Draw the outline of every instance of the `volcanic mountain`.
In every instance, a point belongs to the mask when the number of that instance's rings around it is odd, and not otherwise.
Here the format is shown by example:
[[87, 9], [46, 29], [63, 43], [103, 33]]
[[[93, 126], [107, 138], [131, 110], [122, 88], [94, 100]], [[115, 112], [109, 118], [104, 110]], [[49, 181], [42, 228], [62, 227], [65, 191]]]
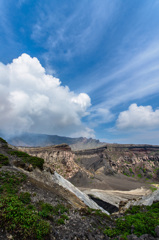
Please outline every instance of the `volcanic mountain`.
[[64, 137], [55, 135], [37, 134], [31, 133], [26, 133], [16, 136], [7, 138], [8, 143], [9, 143], [15, 146], [37, 147], [43, 147], [47, 146], [56, 145], [64, 143], [68, 144], [71, 148], [73, 150], [90, 149], [95, 147], [99, 147], [105, 144], [106, 143], [103, 143], [98, 140], [90, 138], [85, 138], [81, 137], [77, 138]]

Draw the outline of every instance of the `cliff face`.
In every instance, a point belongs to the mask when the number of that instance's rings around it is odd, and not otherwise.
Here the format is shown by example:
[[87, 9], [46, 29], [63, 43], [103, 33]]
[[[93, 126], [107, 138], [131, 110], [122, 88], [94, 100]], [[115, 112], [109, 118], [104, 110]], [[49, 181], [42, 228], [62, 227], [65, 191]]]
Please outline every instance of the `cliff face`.
[[56, 170], [60, 174], [67, 179], [71, 179], [74, 178], [73, 182], [76, 183], [80, 181], [86, 184], [90, 178], [92, 183], [96, 180], [93, 180], [95, 176], [111, 176], [115, 174], [123, 174], [129, 177], [141, 178], [148, 179], [152, 179], [159, 180], [159, 146], [139, 145], [127, 145], [109, 144], [98, 148], [83, 150], [76, 151], [72, 151], [70, 147], [64, 143], [60, 145], [47, 147], [25, 148], [20, 147], [19, 149], [26, 152], [31, 155], [37, 156], [43, 158], [45, 162], [44, 166], [49, 168], [53, 171]]
[[102, 171], [106, 174], [117, 173], [122, 173], [128, 176], [136, 177], [141, 178], [145, 177], [146, 178], [153, 178], [159, 181], [159, 146], [139, 145], [126, 145], [108, 144], [107, 146], [95, 149], [90, 150], [76, 151], [75, 156], [76, 162], [83, 166], [88, 170], [92, 172], [97, 173]]
[[52, 173], [55, 170], [60, 174], [67, 179], [72, 177], [75, 173], [79, 171], [80, 167], [74, 162], [74, 154], [69, 146], [65, 144], [61, 144], [61, 145], [47, 147], [43, 147], [27, 148], [19, 147], [18, 149], [27, 153], [31, 155], [39, 157], [44, 159], [45, 161], [44, 166], [45, 168], [49, 168]]
[[92, 149], [77, 151], [73, 152], [75, 153], [75, 162], [79, 164], [80, 166], [85, 168], [86, 169], [90, 172], [94, 174], [101, 173], [101, 172], [105, 174], [111, 174], [115, 173], [112, 168], [111, 163], [111, 159], [107, 153], [107, 147], [106, 145], [101, 147]]
[[133, 176], [140, 178], [149, 178], [149, 179], [153, 178], [157, 180], [159, 180], [159, 146], [139, 145], [109, 145], [107, 149], [107, 153], [109, 157], [110, 161], [110, 165], [114, 171], [118, 173], [122, 173], [128, 176]]

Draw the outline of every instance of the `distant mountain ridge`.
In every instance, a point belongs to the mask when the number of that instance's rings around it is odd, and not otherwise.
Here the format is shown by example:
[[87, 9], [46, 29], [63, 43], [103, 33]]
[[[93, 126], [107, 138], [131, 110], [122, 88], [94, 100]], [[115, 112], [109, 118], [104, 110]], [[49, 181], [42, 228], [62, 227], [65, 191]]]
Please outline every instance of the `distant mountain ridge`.
[[81, 137], [77, 138], [66, 137], [55, 135], [38, 134], [32, 133], [25, 133], [18, 136], [12, 137], [7, 139], [7, 141], [11, 144], [15, 146], [34, 147], [43, 147], [47, 146], [56, 145], [64, 143], [68, 144], [71, 148], [72, 150], [76, 150], [89, 149], [99, 147], [105, 144], [106, 143], [103, 143], [98, 140], [90, 138], [85, 138]]

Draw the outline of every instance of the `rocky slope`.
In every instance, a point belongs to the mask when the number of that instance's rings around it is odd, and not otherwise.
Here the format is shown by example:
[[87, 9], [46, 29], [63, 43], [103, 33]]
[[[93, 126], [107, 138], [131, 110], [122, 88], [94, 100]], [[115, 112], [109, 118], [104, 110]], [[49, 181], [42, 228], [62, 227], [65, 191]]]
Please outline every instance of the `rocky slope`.
[[[155, 175], [150, 175], [157, 181], [156, 175], [158, 162], [153, 160], [145, 161], [146, 157], [151, 156], [151, 149], [145, 149], [145, 145], [138, 148], [136, 146], [114, 145], [106, 145], [98, 148], [76, 151], [72, 151], [70, 147], [65, 144], [61, 144], [61, 145], [38, 148], [24, 148], [20, 147], [19, 150], [25, 151], [31, 155], [40, 157], [45, 160], [44, 165], [47, 168], [51, 169], [52, 173], [55, 169], [60, 174], [67, 179], [77, 187], [78, 187], [106, 210], [113, 212], [118, 210], [120, 206], [120, 202], [123, 201], [131, 200], [133, 196], [137, 199], [150, 192], [150, 188], [154, 189], [154, 187], [146, 183], [146, 177], [152, 181], [149, 176], [150, 172], [146, 173], [145, 169], [152, 169]], [[139, 175], [138, 169], [141, 173], [142, 169], [143, 169], [144, 176]], [[135, 163], [136, 169], [131, 163]], [[127, 170], [129, 174], [125, 174]], [[130, 191], [134, 189], [134, 193]], [[158, 148], [155, 148], [156, 153]], [[152, 168], [153, 165], [157, 168]], [[144, 168], [140, 167], [144, 165]], [[120, 192], [122, 191], [128, 191], [126, 192]], [[100, 203], [98, 199], [101, 199]], [[118, 190], [118, 192], [113, 190]]]
[[[4, 140], [0, 138], [0, 239], [6, 240], [11, 239], [19, 240], [22, 239], [30, 239], [34, 240], [39, 239], [66, 239], [67, 234], [68, 235], [67, 239], [90, 239], [95, 235], [101, 239], [105, 239], [105, 235], [100, 231], [95, 228], [90, 234], [90, 231], [92, 224], [97, 225], [99, 220], [97, 216], [91, 217], [85, 218], [84, 216], [88, 214], [88, 206], [94, 209], [101, 210], [106, 213], [102, 216], [106, 216], [105, 223], [108, 221], [108, 213], [102, 209], [84, 193], [83, 193], [49, 167], [44, 165], [41, 158], [32, 157], [9, 146], [7, 144]], [[39, 229], [40, 225], [37, 225], [32, 228], [29, 221], [34, 221], [37, 217], [39, 224], [47, 225], [45, 230]], [[25, 212], [25, 217], [23, 220], [23, 212]], [[29, 216], [28, 217], [25, 211], [28, 211]], [[66, 150], [64, 146], [62, 150]], [[40, 161], [43, 165], [39, 164]], [[81, 228], [80, 232], [77, 231]], [[28, 230], [30, 227], [30, 233]], [[49, 231], [46, 233], [46, 229]]]
[[84, 167], [89, 171], [95, 174], [102, 173], [109, 175], [117, 173], [121, 173], [128, 176], [139, 178], [159, 180], [159, 146], [143, 145], [132, 145], [108, 144], [104, 147], [101, 147], [96, 149], [88, 150], [75, 151], [75, 160], [80, 166]]
[[[79, 138], [69, 138], [65, 137], [53, 136], [41, 134], [23, 134], [23, 135], [10, 139], [10, 143], [17, 146], [32, 146], [36, 147], [35, 149], [31, 148], [28, 150], [24, 150], [31, 154], [36, 155], [42, 156], [45, 160], [47, 159], [49, 165], [53, 168], [55, 164], [55, 168], [60, 175], [62, 173], [64, 177], [69, 178], [73, 177], [77, 172], [79, 176], [84, 175], [83, 177], [89, 176], [93, 176], [91, 174], [98, 174], [110, 175], [116, 173], [121, 173], [132, 177], [148, 179], [154, 179], [158, 180], [159, 176], [159, 146], [144, 145], [108, 144], [104, 145], [97, 140], [93, 139]], [[68, 144], [71, 148], [70, 150], [67, 145], [67, 151], [63, 152], [62, 147], [55, 153], [51, 153], [53, 148], [51, 145], [61, 144], [63, 143]], [[40, 148], [36, 146], [50, 146], [50, 148]], [[82, 174], [80, 171], [81, 167], [83, 169]], [[57, 165], [59, 161], [60, 166]], [[82, 150], [85, 148], [86, 150]], [[88, 172], [85, 174], [84, 172]]]
[[143, 182], [150, 181], [154, 181], [158, 182], [159, 178], [159, 146], [137, 145], [126, 145], [108, 144], [104, 146], [98, 148], [83, 150], [76, 151], [72, 151], [70, 147], [65, 144], [60, 145], [39, 148], [25, 148], [19, 147], [19, 149], [28, 153], [31, 155], [40, 157], [45, 160], [44, 167], [49, 167], [52, 171], [56, 170], [60, 174], [67, 179], [69, 179], [75, 186], [87, 188], [93, 188], [107, 190], [123, 190], [127, 191], [144, 186]]
[[75, 175], [82, 167], [81, 167], [74, 161], [75, 155], [71, 150], [71, 148], [66, 144], [62, 144], [60, 145], [51, 146], [45, 147], [38, 147], [30, 148], [18, 147], [18, 149], [27, 153], [31, 155], [39, 157], [44, 159], [45, 161], [44, 166], [50, 168], [50, 169], [53, 173], [55, 169], [59, 174], [60, 174], [67, 179], [68, 179]]

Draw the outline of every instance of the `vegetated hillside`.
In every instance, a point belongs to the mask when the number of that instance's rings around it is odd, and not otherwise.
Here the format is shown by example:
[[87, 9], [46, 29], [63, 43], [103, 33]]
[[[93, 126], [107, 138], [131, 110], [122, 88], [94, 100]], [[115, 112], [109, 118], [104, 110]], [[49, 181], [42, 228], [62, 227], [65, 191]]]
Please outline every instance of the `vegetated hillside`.
[[159, 236], [159, 202], [155, 203], [150, 206], [136, 206], [127, 211], [124, 215], [119, 214], [110, 216], [101, 212], [100, 210], [94, 210], [86, 207], [75, 195], [53, 182], [54, 172], [48, 167], [44, 166], [44, 159], [26, 154], [13, 148], [8, 147], [8, 145], [4, 140], [0, 138], [0, 239], [7, 240], [7, 239], [22, 240], [30, 239], [33, 240], [40, 239], [47, 240], [52, 239], [61, 240], [68, 239], [87, 240], [112, 239], [157, 239]]
[[[23, 152], [10, 148], [4, 140], [0, 138], [0, 239], [29, 239], [33, 240], [38, 239], [89, 239], [96, 235], [98, 239], [105, 239], [105, 235], [102, 231], [98, 231], [98, 226], [103, 224], [103, 228], [107, 222], [110, 222], [108, 215], [98, 210], [91, 210], [78, 198], [72, 193], [57, 184], [53, 181], [54, 172], [52, 173], [51, 169], [44, 166], [44, 160], [40, 158], [30, 156]], [[99, 223], [103, 218], [103, 223], [99, 225]]]
[[73, 150], [87, 149], [101, 146], [105, 143], [102, 143], [98, 140], [90, 138], [89, 139], [81, 137], [79, 138], [62, 137], [60, 136], [55, 135], [37, 134], [30, 133], [26, 133], [19, 136], [11, 137], [13, 138], [8, 138], [8, 142], [13, 145], [16, 146], [38, 147], [42, 147], [54, 145], [63, 144], [63, 143], [68, 144], [71, 148]]

